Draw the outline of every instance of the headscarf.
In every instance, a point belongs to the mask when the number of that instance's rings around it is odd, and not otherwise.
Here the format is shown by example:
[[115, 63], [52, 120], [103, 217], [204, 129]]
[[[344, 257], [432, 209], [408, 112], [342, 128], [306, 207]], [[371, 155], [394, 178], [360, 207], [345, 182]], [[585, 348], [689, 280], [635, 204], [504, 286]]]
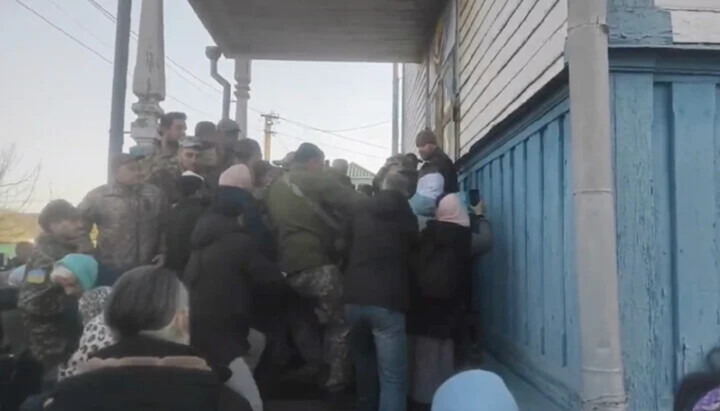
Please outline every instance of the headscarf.
[[219, 182], [219, 186], [235, 187], [250, 190], [253, 188], [253, 183], [252, 174], [249, 168], [243, 164], [239, 164], [232, 166], [220, 175]]
[[442, 198], [439, 203], [436, 212], [436, 217], [439, 221], [453, 223], [465, 227], [470, 227], [470, 218], [465, 205], [457, 194], [451, 193]]
[[83, 254], [68, 254], [61, 259], [56, 263], [53, 271], [50, 277], [54, 277], [56, 272], [61, 273], [58, 275], [71, 275], [75, 277], [77, 281], [82, 287], [83, 291], [87, 291], [92, 289], [97, 281], [99, 267], [97, 262], [93, 257]]
[[462, 411], [466, 410], [481, 411], [518, 411], [519, 408], [514, 398], [501, 378], [495, 374], [481, 370], [474, 370], [461, 373], [451, 378], [441, 385], [436, 392], [433, 400], [432, 411]]
[[111, 291], [111, 287], [103, 286], [85, 292], [79, 300], [78, 305], [80, 314], [81, 314], [83, 325], [87, 325], [88, 322], [103, 312], [106, 301]]

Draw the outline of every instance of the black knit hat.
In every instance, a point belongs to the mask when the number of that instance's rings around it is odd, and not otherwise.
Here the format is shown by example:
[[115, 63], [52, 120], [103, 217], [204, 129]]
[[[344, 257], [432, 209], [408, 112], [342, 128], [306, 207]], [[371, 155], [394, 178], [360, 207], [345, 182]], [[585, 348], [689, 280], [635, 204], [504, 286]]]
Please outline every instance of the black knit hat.
[[307, 162], [312, 159], [324, 158], [325, 156], [323, 151], [317, 146], [311, 143], [302, 143], [298, 148], [294, 156], [294, 162], [298, 163], [303, 164]]
[[76, 220], [80, 218], [80, 213], [72, 204], [65, 200], [59, 199], [61, 200], [53, 200], [46, 205], [41, 212], [38, 218], [38, 223], [45, 232], [49, 231], [51, 224], [68, 220]]
[[420, 147], [424, 146], [428, 144], [437, 144], [437, 138], [433, 132], [429, 129], [424, 129], [417, 135], [416, 140], [416, 147]]

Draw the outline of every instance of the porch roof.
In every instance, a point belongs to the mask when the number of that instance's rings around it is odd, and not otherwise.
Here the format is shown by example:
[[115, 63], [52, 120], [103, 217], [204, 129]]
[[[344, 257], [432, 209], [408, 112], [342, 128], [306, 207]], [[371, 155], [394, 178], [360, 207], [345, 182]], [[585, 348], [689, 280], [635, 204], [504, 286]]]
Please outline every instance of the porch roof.
[[241, 56], [256, 59], [394, 62], [418, 62], [432, 35], [434, 26], [447, 0], [188, 0], [204, 25], [226, 57], [232, 58]]

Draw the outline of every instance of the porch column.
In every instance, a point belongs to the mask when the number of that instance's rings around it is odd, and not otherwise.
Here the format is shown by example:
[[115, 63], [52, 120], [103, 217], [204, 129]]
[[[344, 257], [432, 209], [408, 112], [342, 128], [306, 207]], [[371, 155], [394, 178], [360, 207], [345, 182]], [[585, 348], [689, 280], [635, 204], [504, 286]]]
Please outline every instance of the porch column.
[[164, 113], [159, 103], [165, 99], [165, 66], [164, 43], [163, 0], [142, 0], [138, 39], [137, 56], [133, 79], [133, 93], [138, 97], [138, 101], [132, 105], [133, 112], [137, 115], [137, 119], [131, 123], [131, 136], [137, 144], [147, 150], [152, 148], [154, 139], [158, 136], [157, 130], [159, 122], [159, 117]]
[[250, 97], [250, 88], [251, 76], [252, 60], [245, 58], [235, 58], [235, 71], [236, 89], [235, 93], [236, 99], [236, 121], [239, 125], [241, 129], [239, 138], [247, 138], [248, 134], [248, 101]]

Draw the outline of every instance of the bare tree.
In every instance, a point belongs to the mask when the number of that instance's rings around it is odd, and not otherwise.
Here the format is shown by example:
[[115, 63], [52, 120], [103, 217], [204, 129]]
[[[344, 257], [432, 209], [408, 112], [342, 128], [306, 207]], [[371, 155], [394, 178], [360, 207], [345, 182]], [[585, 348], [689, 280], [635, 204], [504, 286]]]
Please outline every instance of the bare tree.
[[26, 170], [19, 169], [22, 158], [17, 152], [15, 144], [0, 149], [0, 241], [24, 235], [27, 228], [17, 224], [16, 214], [23, 211], [32, 200], [41, 170], [41, 164], [37, 164]]

